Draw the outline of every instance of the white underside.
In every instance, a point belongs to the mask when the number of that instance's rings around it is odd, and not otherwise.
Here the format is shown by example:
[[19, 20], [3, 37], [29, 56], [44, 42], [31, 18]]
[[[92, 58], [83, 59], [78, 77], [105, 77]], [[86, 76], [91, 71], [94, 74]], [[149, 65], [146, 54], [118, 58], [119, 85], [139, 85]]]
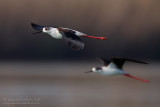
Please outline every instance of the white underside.
[[128, 73], [116, 67], [115, 64], [111, 63], [111, 64], [107, 66], [103, 66], [102, 69], [102, 71], [100, 72], [96, 72], [101, 74], [103, 75], [107, 75], [109, 76], [120, 75], [126, 74]]
[[63, 38], [62, 34], [59, 33], [55, 34], [51, 33], [50, 35], [54, 38], [58, 39], [62, 39]]
[[57, 39], [62, 39], [63, 37], [61, 33], [60, 34], [58, 30], [53, 30], [55, 31], [48, 32], [48, 34]]
[[[58, 39], [62, 39], [63, 37], [61, 33], [60, 34], [57, 28], [52, 28], [48, 31], [43, 31], [43, 32], [48, 34], [52, 36], [54, 38]], [[78, 36], [80, 36], [87, 35], [83, 33], [75, 30], [72, 31], [75, 31], [75, 35]], [[69, 28], [65, 28], [63, 29], [67, 29]], [[72, 29], [71, 28], [71, 30], [72, 30]]]
[[61, 33], [60, 34], [57, 28], [52, 28], [48, 31], [43, 30], [43, 32], [48, 34], [54, 38], [58, 39], [62, 39], [63, 37]]

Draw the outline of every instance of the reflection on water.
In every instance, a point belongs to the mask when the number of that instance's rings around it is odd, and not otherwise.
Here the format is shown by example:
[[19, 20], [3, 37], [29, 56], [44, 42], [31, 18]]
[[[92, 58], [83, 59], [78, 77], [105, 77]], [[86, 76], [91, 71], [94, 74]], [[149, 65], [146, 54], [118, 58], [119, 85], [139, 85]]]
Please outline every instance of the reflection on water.
[[121, 76], [110, 77], [98, 75], [93, 73], [91, 74], [85, 74], [84, 72], [89, 70], [97, 63], [83, 62], [80, 63], [76, 62], [45, 62], [41, 63], [35, 62], [0, 62], [0, 107], [26, 107], [30, 106], [37, 107], [45, 106], [50, 107], [50, 106], [55, 107], [105, 107], [132, 107], [130, 106], [137, 107], [156, 107], [160, 106], [160, 88], [159, 84], [160, 80], [159, 75], [160, 77], [160, 70], [159, 63], [155, 63], [148, 65], [142, 65], [136, 64], [132, 65], [130, 63], [124, 67], [124, 69], [134, 75], [151, 81], [150, 83], [146, 83], [125, 77]]

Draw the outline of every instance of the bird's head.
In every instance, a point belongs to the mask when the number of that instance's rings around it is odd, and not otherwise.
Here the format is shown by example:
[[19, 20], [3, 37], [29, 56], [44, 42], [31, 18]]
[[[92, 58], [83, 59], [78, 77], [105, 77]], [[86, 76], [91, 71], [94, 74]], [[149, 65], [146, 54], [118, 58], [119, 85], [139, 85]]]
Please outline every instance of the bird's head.
[[46, 33], [50, 32], [51, 28], [52, 27], [44, 27], [42, 30], [42, 32]]
[[96, 72], [97, 73], [102, 72], [102, 68], [100, 67], [93, 67], [91, 70], [86, 72], [87, 73]]

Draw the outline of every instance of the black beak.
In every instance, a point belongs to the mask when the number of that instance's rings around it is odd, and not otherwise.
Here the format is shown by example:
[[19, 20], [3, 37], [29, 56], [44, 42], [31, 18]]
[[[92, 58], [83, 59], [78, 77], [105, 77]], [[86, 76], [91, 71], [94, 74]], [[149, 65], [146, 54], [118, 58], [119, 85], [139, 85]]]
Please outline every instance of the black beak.
[[87, 73], [92, 73], [94, 71], [86, 71], [88, 72], [84, 72]]
[[34, 34], [42, 33], [42, 31], [37, 32], [33, 33]]

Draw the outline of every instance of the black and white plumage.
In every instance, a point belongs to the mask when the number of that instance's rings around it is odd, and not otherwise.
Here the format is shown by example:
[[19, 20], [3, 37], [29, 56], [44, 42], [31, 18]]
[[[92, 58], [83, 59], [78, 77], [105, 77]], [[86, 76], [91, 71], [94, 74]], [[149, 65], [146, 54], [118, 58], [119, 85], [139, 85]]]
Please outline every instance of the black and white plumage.
[[91, 71], [85, 72], [87, 73], [91, 72], [95, 72], [103, 75], [111, 76], [118, 75], [122, 75], [135, 79], [140, 80], [144, 82], [149, 82], [148, 80], [140, 79], [142, 78], [135, 77], [131, 75], [122, 69], [125, 62], [128, 61], [139, 63], [144, 64], [149, 64], [145, 62], [132, 59], [122, 58], [118, 57], [114, 57], [109, 59], [99, 58], [102, 63], [103, 61], [104, 66], [98, 67], [93, 67]]
[[138, 63], [147, 64], [149, 64], [145, 62], [132, 59], [124, 58], [119, 57], [115, 57], [108, 59], [100, 58], [98, 59], [104, 63], [104, 65], [108, 66], [110, 63], [114, 63], [115, 64], [117, 68], [122, 69], [125, 62], [128, 61]]
[[75, 50], [80, 50], [84, 48], [84, 44], [82, 40], [81, 40], [79, 36], [88, 37], [93, 38], [100, 39], [104, 40], [108, 38], [103, 37], [99, 37], [89, 36], [86, 34], [72, 29], [60, 27], [50, 27], [38, 25], [34, 23], [31, 23], [31, 25], [34, 29], [38, 31], [38, 32], [33, 33], [33, 34], [42, 33], [40, 32], [46, 33], [57, 39], [64, 39], [66, 42], [67, 46]]

